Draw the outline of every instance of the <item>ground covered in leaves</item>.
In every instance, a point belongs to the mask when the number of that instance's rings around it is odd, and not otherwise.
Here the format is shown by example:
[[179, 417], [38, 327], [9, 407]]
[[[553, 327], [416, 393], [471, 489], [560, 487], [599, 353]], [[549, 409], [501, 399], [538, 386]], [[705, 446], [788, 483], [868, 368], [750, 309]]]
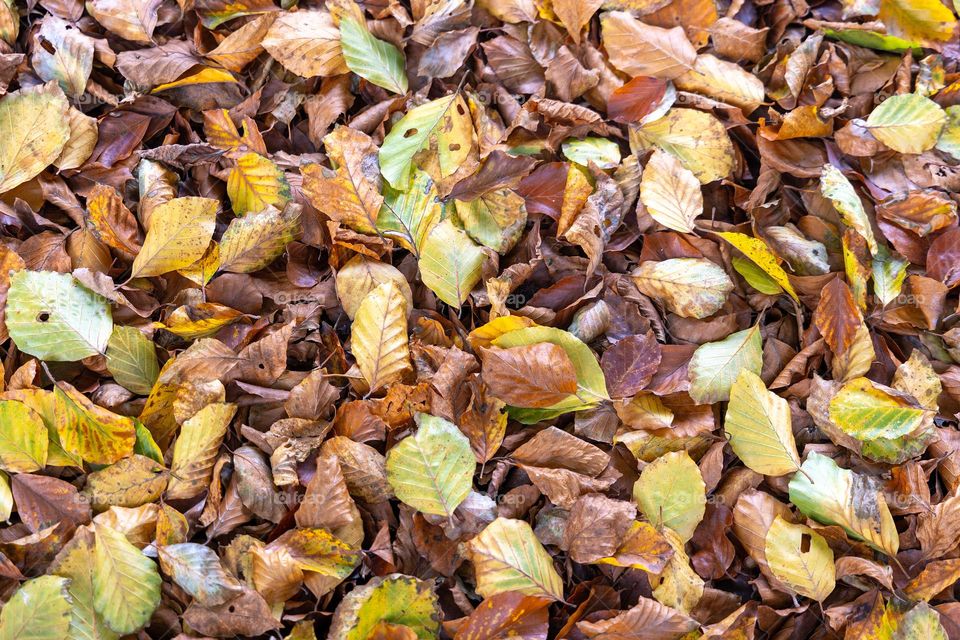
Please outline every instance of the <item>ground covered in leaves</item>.
[[0, 521], [0, 640], [258, 638], [302, 640], [791, 639], [960, 640], [960, 432], [960, 327], [957, 314], [960, 277], [960, 50], [955, 1], [924, 0], [306, 0], [0, 0]]

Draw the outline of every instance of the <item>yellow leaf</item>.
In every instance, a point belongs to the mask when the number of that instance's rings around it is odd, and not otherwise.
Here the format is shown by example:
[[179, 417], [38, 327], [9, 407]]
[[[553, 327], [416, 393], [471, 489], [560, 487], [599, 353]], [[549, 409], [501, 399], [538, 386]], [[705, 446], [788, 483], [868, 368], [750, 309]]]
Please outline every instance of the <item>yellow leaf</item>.
[[212, 239], [219, 203], [215, 199], [196, 197], [174, 198], [153, 210], [150, 229], [147, 234], [142, 247], [133, 264], [131, 278], [156, 276], [187, 267], [203, 257]]
[[710, 261], [702, 258], [674, 258], [658, 262], [654, 261], [645, 261], [630, 275], [639, 290], [663, 304], [670, 311], [682, 317], [702, 319], [715, 313], [725, 304], [727, 297], [734, 287], [734, 283], [722, 268]]
[[162, 328], [182, 338], [189, 340], [210, 336], [226, 326], [245, 316], [242, 312], [216, 303], [201, 303], [179, 307], [170, 313], [162, 323], [156, 323], [155, 326]]
[[833, 554], [824, 537], [805, 525], [791, 524], [778, 515], [773, 522], [765, 537], [765, 558], [770, 569], [778, 580], [798, 594], [822, 602], [832, 593], [835, 587], [835, 567]]
[[633, 497], [641, 511], [651, 523], [659, 527], [664, 526], [675, 532], [685, 541], [691, 538], [697, 526], [704, 517], [706, 502], [705, 486], [700, 470], [685, 450], [666, 454], [658, 458], [644, 469], [633, 488]]
[[159, 499], [167, 484], [168, 474], [164, 466], [149, 458], [135, 454], [103, 469], [89, 474], [83, 493], [97, 511], [105, 510], [111, 506], [116, 506], [132, 508], [151, 503]]
[[892, 383], [893, 387], [912, 396], [927, 410], [938, 411], [938, 399], [944, 387], [938, 375], [925, 355], [918, 349], [914, 349], [908, 359], [897, 368]]
[[909, 40], [939, 46], [938, 44], [950, 41], [953, 37], [956, 26], [956, 20], [952, 12], [939, 0], [880, 0], [878, 17], [887, 28], [888, 33]]
[[735, 157], [732, 143], [723, 124], [712, 114], [692, 109], [673, 108], [664, 117], [649, 123], [630, 127], [630, 145], [636, 154], [656, 146], [672, 154], [704, 184], [724, 178], [734, 169]]
[[175, 88], [200, 84], [229, 83], [236, 83], [237, 81], [232, 74], [223, 70], [206, 67], [194, 74], [178, 80], [160, 85], [154, 88], [150, 93], [156, 93]]
[[129, 542], [124, 534], [109, 527], [97, 524], [95, 530], [93, 585], [94, 607], [103, 617], [109, 627], [122, 635], [132, 634], [147, 624], [151, 616], [160, 603], [161, 595], [161, 579], [155, 563], [143, 554], [141, 550]]
[[879, 249], [871, 225], [859, 196], [851, 183], [840, 170], [829, 164], [824, 164], [821, 173], [820, 189], [823, 196], [829, 199], [838, 212], [844, 224], [852, 229], [862, 236], [867, 243], [872, 254], [876, 255]]
[[208, 404], [185, 422], [175, 443], [171, 465], [171, 478], [166, 491], [166, 498], [171, 500], [192, 498], [203, 492], [208, 486], [220, 445], [236, 410], [236, 405], [227, 403]]
[[290, 199], [290, 187], [281, 169], [269, 159], [253, 152], [241, 155], [236, 161], [236, 166], [230, 170], [227, 182], [227, 191], [235, 214], [240, 215], [252, 212], [260, 212], [270, 205], [282, 208]]
[[47, 430], [40, 416], [21, 402], [13, 400], [1, 400], [0, 405], [0, 467], [9, 472], [28, 473], [43, 469], [46, 464], [48, 452], [48, 437]]
[[136, 440], [135, 429], [132, 418], [118, 415], [94, 404], [68, 383], [58, 382], [55, 391], [55, 412], [56, 428], [61, 444], [66, 452], [77, 455], [87, 462], [98, 464], [110, 464], [131, 454]]
[[670, 229], [684, 233], [694, 232], [694, 219], [703, 212], [703, 198], [700, 184], [696, 176], [688, 169], [684, 168], [677, 157], [657, 148], [648, 161], [644, 169], [640, 190], [640, 199], [653, 219]]
[[351, 330], [351, 350], [360, 370], [372, 392], [399, 380], [411, 369], [407, 332], [407, 301], [400, 289], [391, 281], [379, 285], [366, 296], [357, 310]]
[[340, 75], [349, 71], [341, 54], [340, 33], [328, 11], [301, 10], [293, 13], [282, 13], [272, 24], [262, 42], [264, 48], [289, 71], [303, 77]]
[[443, 301], [450, 305], [458, 308], [462, 305], [481, 278], [481, 269], [484, 258], [483, 250], [471, 240], [468, 234], [454, 225], [448, 218], [436, 225], [431, 231], [422, 245], [418, 263], [423, 283], [428, 287]]
[[780, 265], [776, 256], [770, 251], [765, 242], [757, 238], [751, 237], [741, 233], [731, 232], [718, 232], [720, 236], [739, 250], [774, 280], [795, 300], [799, 301], [798, 295], [793, 288], [785, 271]]
[[934, 147], [947, 121], [947, 114], [937, 103], [930, 99], [917, 94], [905, 94], [892, 96], [878, 105], [867, 118], [866, 127], [874, 137], [893, 150], [905, 154], [919, 154]]
[[538, 540], [529, 524], [524, 521], [498, 517], [479, 534], [467, 543], [467, 554], [474, 567], [477, 582], [476, 591], [486, 598], [504, 592], [511, 591], [558, 600], [563, 599], [563, 582], [553, 566], [553, 560]]
[[536, 323], [532, 320], [523, 316], [502, 316], [486, 323], [470, 332], [468, 336], [468, 340], [471, 346], [475, 351], [479, 351], [479, 349], [489, 347], [492, 342], [504, 334], [520, 329], [536, 326]]
[[661, 533], [672, 548], [674, 553], [665, 566], [659, 577], [651, 578], [654, 598], [663, 605], [687, 613], [691, 612], [703, 596], [705, 582], [694, 570], [684, 549], [685, 539], [669, 528], [665, 528]]
[[283, 253], [287, 245], [295, 239], [300, 231], [300, 220], [301, 206], [289, 202], [282, 212], [271, 206], [258, 213], [254, 213], [232, 220], [221, 238], [219, 245], [219, 270], [235, 273], [251, 273], [267, 266]]
[[[231, 153], [238, 153], [255, 152], [265, 155], [267, 151], [263, 140], [255, 123], [248, 115], [243, 118], [243, 134], [241, 135], [226, 109], [216, 109], [203, 112], [204, 124], [204, 132], [208, 143], [218, 148]], [[270, 17], [274, 14], [269, 14], [263, 18]]]
[[692, 69], [675, 79], [675, 84], [678, 89], [702, 94], [719, 101], [735, 105], [749, 113], [758, 108], [765, 98], [765, 89], [761, 80], [737, 64], [725, 61], [708, 54], [701, 54], [697, 58]]
[[362, 302], [370, 292], [380, 285], [386, 282], [392, 282], [399, 288], [407, 304], [405, 314], [409, 315], [413, 309], [412, 294], [409, 283], [398, 269], [389, 264], [373, 260], [358, 254], [352, 258], [337, 271], [336, 278], [336, 286], [337, 296], [341, 305], [349, 318], [353, 320]]
[[0, 139], [4, 140], [0, 148], [0, 193], [4, 193], [36, 176], [59, 157], [70, 136], [68, 112], [69, 106], [63, 93], [54, 82], [7, 94], [0, 101]]
[[791, 426], [791, 411], [786, 400], [767, 390], [761, 378], [750, 370], [743, 370], [732, 385], [724, 427], [727, 437], [734, 452], [749, 468], [763, 475], [779, 476], [796, 471], [801, 465]]

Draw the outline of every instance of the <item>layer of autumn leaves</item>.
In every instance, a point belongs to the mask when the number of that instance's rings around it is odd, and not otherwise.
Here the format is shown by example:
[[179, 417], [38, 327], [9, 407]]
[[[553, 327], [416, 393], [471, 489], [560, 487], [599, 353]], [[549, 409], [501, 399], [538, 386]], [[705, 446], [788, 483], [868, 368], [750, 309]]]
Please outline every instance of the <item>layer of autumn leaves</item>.
[[353, 640], [861, 638], [960, 639], [960, 435], [960, 329], [956, 328], [960, 269], [960, 82], [957, 7], [940, 0], [398, 0], [305, 2], [260, 0], [42, 0], [30, 4], [0, 1], [0, 337], [4, 346], [0, 429], [0, 640], [244, 637]]

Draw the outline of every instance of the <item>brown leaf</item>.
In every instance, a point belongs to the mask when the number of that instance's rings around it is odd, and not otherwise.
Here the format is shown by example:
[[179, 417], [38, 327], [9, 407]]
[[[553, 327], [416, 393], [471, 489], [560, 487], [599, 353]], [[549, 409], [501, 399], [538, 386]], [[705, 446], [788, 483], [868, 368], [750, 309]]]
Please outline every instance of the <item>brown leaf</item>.
[[551, 343], [540, 343], [505, 349], [491, 347], [481, 350], [483, 380], [495, 396], [513, 406], [535, 408], [547, 407], [560, 402], [577, 392], [577, 378], [573, 363], [562, 348]]
[[661, 359], [660, 346], [652, 334], [627, 336], [605, 351], [601, 359], [601, 364], [606, 380], [607, 390], [612, 398], [622, 398], [632, 396], [644, 388], [651, 380], [659, 367]]
[[849, 287], [839, 277], [835, 277], [823, 290], [819, 303], [814, 314], [814, 322], [835, 355], [843, 355], [853, 342], [858, 329], [862, 323], [861, 315]]

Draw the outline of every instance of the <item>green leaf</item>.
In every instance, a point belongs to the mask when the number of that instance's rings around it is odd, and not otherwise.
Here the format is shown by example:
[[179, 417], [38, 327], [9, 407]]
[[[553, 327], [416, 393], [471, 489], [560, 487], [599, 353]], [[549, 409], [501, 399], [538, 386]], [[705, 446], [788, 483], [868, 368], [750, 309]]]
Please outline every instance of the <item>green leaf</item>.
[[899, 535], [878, 483], [873, 479], [838, 466], [831, 458], [812, 452], [789, 483], [789, 499], [804, 515], [824, 524], [841, 526], [853, 537], [864, 542], [890, 556], [895, 556], [899, 546]]
[[908, 261], [896, 253], [892, 252], [885, 247], [880, 245], [872, 261], [872, 274], [874, 295], [885, 305], [893, 301], [900, 293], [907, 274]]
[[871, 225], [859, 196], [850, 182], [840, 170], [828, 163], [822, 166], [820, 188], [822, 195], [830, 200], [839, 213], [844, 224], [851, 228], [863, 237], [866, 241], [872, 254], [877, 255], [878, 247]]
[[396, 625], [404, 625], [412, 629], [420, 640], [433, 640], [439, 636], [440, 625], [437, 598], [429, 582], [405, 575], [393, 574], [382, 578], [378, 577], [363, 585], [356, 587], [345, 596], [335, 611], [328, 635], [328, 640], [367, 640], [376, 626], [381, 622]]
[[115, 326], [106, 349], [107, 370], [113, 375], [116, 382], [131, 391], [141, 395], [149, 394], [159, 374], [159, 366], [154, 343], [135, 327], [127, 326]]
[[900, 53], [910, 50], [917, 56], [922, 56], [923, 50], [919, 43], [894, 36], [861, 29], [839, 29], [825, 28], [824, 31], [827, 36], [848, 43], [876, 50]]
[[97, 524], [95, 528], [94, 566], [93, 581], [94, 606], [111, 629], [121, 634], [132, 634], [147, 624], [160, 602], [161, 579], [154, 562], [148, 558], [121, 533], [105, 525]]
[[772, 253], [763, 240], [735, 232], [718, 232], [719, 236], [734, 246], [759, 267], [796, 301], [799, 299], [790, 282], [787, 273], [780, 265], [777, 257]]
[[414, 169], [411, 183], [403, 190], [397, 190], [389, 187], [385, 187], [383, 204], [377, 219], [377, 228], [384, 236], [395, 240], [402, 246], [417, 255], [422, 251], [422, 247], [432, 229], [437, 226], [443, 216], [444, 206], [440, 201], [433, 181], [427, 173]]
[[745, 258], [734, 256], [731, 260], [734, 268], [746, 281], [749, 285], [761, 293], [768, 295], [779, 295], [783, 291], [779, 284], [754, 262]]
[[894, 151], [907, 154], [919, 154], [934, 147], [947, 120], [946, 112], [935, 102], [919, 94], [903, 94], [893, 96], [882, 102], [871, 112], [866, 122], [866, 126], [875, 137]]
[[0, 400], [0, 467], [9, 472], [26, 473], [41, 470], [46, 465], [49, 439], [47, 430], [40, 416], [24, 404], [14, 400]]
[[582, 139], [569, 139], [562, 144], [562, 150], [565, 157], [581, 166], [588, 167], [591, 161], [601, 169], [613, 169], [619, 165], [621, 158], [619, 146], [614, 140], [594, 137], [587, 137]]
[[758, 324], [748, 329], [737, 332], [720, 341], [706, 343], [697, 348], [692, 357], [688, 366], [689, 379], [691, 384], [689, 394], [698, 405], [730, 400], [730, 388], [741, 371], [748, 370], [759, 375], [762, 367], [762, 341]]
[[511, 591], [558, 600], [563, 599], [563, 583], [553, 564], [553, 558], [544, 548], [526, 521], [498, 517], [481, 532], [466, 544], [468, 557], [473, 565], [476, 576], [476, 591], [486, 598], [501, 593]]
[[11, 275], [6, 307], [6, 325], [11, 337], [21, 351], [47, 361], [76, 361], [87, 357], [104, 353], [113, 328], [113, 323], [109, 304], [107, 300], [82, 286], [70, 275], [53, 272], [21, 270]]
[[734, 452], [749, 468], [763, 475], [780, 476], [798, 470], [801, 464], [791, 426], [791, 412], [787, 401], [768, 390], [759, 376], [748, 370], [742, 370], [732, 387], [724, 425], [726, 435]]
[[832, 551], [823, 537], [807, 526], [789, 523], [778, 514], [766, 533], [764, 549], [765, 559], [774, 576], [797, 594], [822, 602], [832, 593], [836, 585], [834, 557]]
[[382, 175], [394, 189], [407, 189], [415, 155], [422, 150], [428, 149], [436, 154], [439, 175], [431, 175], [435, 180], [453, 175], [468, 156], [471, 150], [470, 138], [474, 135], [468, 107], [460, 94], [455, 93], [411, 109], [401, 120], [394, 124], [381, 145], [379, 160]]
[[228, 601], [242, 592], [242, 587], [238, 580], [224, 570], [216, 553], [208, 547], [200, 544], [187, 542], [178, 544], [160, 546], [157, 551], [161, 567], [177, 584], [204, 606], [214, 606]]
[[934, 413], [919, 406], [913, 399], [892, 389], [879, 385], [864, 377], [860, 377], [847, 382], [832, 399], [829, 406], [830, 419], [846, 433], [861, 441], [866, 441], [880, 438], [893, 439], [906, 436], [932, 422]]
[[685, 542], [693, 536], [694, 531], [704, 516], [706, 504], [706, 488], [699, 468], [686, 451], [678, 451], [664, 454], [644, 468], [633, 488], [633, 497], [641, 512], [657, 527], [665, 526], [677, 533]]
[[70, 626], [71, 604], [67, 588], [69, 580], [62, 577], [46, 575], [25, 582], [9, 600], [0, 613], [0, 640], [61, 640], [66, 637]]
[[392, 44], [378, 39], [371, 34], [366, 25], [349, 16], [342, 16], [340, 22], [341, 51], [347, 66], [351, 71], [374, 84], [398, 94], [405, 94], [409, 88], [405, 68], [405, 59], [403, 53]]
[[454, 200], [456, 215], [460, 226], [477, 242], [494, 250], [503, 255], [513, 248], [519, 240], [524, 230], [527, 219], [527, 212], [524, 199], [510, 189], [499, 189], [484, 194], [471, 201]]
[[386, 468], [387, 480], [399, 500], [423, 513], [450, 517], [471, 490], [476, 461], [468, 439], [455, 425], [441, 418], [425, 414], [417, 414], [418, 429], [415, 434], [402, 440], [388, 451], [386, 458]]
[[140, 421], [135, 419], [134, 421], [136, 437], [134, 449], [134, 453], [151, 459], [161, 464], [164, 464], [163, 457], [163, 453], [150, 432]]
[[95, 570], [94, 537], [90, 527], [81, 527], [57, 556], [50, 568], [51, 573], [69, 579], [68, 593], [72, 602], [68, 640], [117, 640], [120, 636], [107, 626], [103, 616], [94, 608], [94, 574]]
[[466, 232], [456, 227], [450, 219], [446, 219], [435, 226], [424, 241], [418, 262], [423, 283], [433, 291], [441, 300], [458, 309], [466, 300], [473, 289], [481, 280], [481, 269], [484, 259], [484, 252], [469, 236]]

